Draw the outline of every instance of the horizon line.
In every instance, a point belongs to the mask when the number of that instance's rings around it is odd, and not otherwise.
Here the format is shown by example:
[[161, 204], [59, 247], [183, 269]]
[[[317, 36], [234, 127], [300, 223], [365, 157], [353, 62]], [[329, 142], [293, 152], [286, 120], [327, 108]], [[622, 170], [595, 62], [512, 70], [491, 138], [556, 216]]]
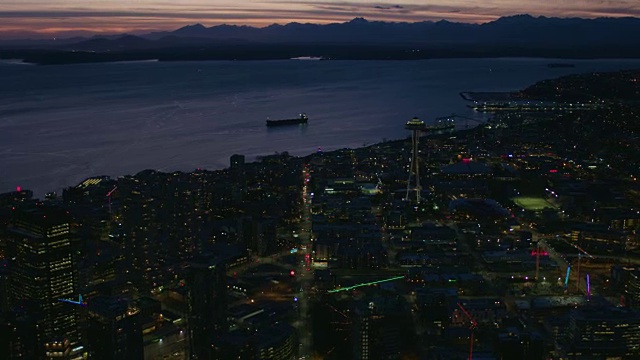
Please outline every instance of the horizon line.
[[[155, 33], [171, 33], [181, 29], [200, 25], [208, 29], [221, 26], [238, 27], [246, 27], [258, 29], [264, 29], [274, 26], [284, 26], [292, 24], [309, 25], [329, 25], [346, 24], [359, 19], [373, 23], [406, 24], [432, 23], [445, 22], [457, 24], [484, 25], [506, 18], [523, 17], [567, 20], [574, 19], [587, 20], [610, 19], [640, 19], [640, 17], [631, 15], [619, 16], [596, 16], [592, 17], [576, 16], [558, 16], [536, 15], [525, 13], [516, 13], [508, 15], [496, 16], [489, 20], [479, 22], [469, 21], [451, 20], [443, 18], [435, 19], [424, 18], [413, 21], [409, 20], [391, 20], [374, 18], [363, 16], [356, 16], [343, 20], [333, 20], [299, 21], [295, 20], [282, 22], [278, 21], [261, 24], [233, 22], [214, 22], [198, 21], [169, 28], [152, 27], [135, 29], [123, 27], [115, 29], [97, 29], [85, 27], [71, 28], [49, 28], [33, 30], [24, 30], [16, 29], [0, 30], [0, 41], [23, 41], [52, 39], [61, 40], [79, 37], [91, 37], [129, 35], [142, 36]], [[1, 11], [0, 18], [4, 18]]]

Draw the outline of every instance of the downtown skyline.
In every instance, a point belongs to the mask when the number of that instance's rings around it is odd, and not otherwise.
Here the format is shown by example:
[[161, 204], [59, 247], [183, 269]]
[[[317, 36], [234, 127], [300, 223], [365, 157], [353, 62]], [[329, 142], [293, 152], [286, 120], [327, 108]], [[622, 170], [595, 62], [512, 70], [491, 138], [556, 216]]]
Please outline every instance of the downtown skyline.
[[491, 0], [480, 3], [467, 0], [450, 1], [436, 0], [427, 5], [423, 1], [411, 0], [370, 2], [355, 0], [349, 1], [263, 0], [242, 4], [229, 0], [190, 0], [174, 1], [142, 0], [134, 2], [119, 0], [102, 1], [98, 0], [79, 1], [75, 0], [53, 1], [31, 0], [24, 1], [0, 0], [0, 34], [0, 38], [51, 37], [65, 37], [81, 35], [130, 33], [138, 34], [147, 32], [173, 30], [183, 26], [198, 23], [208, 26], [226, 24], [262, 27], [277, 23], [284, 24], [292, 22], [325, 24], [348, 21], [355, 17], [363, 17], [369, 20], [401, 22], [410, 22], [446, 20], [455, 22], [478, 23], [490, 22], [504, 16], [527, 13], [534, 16], [595, 18], [600, 17], [640, 17], [640, 3], [628, 0], [613, 2], [605, 2], [594, 0], [566, 1], [544, 4], [514, 0]]

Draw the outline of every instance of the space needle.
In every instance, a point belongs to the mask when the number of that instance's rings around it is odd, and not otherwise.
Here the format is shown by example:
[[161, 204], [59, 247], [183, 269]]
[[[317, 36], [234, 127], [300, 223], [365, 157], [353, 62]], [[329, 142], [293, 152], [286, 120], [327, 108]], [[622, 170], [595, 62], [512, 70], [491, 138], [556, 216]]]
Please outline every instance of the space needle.
[[[427, 127], [423, 121], [416, 117], [414, 117], [405, 124], [405, 129], [410, 130], [412, 134], [412, 151], [410, 161], [409, 177], [407, 183], [407, 187], [405, 199], [406, 201], [410, 201], [410, 192], [415, 192], [416, 203], [420, 203], [421, 199], [421, 190], [419, 168], [419, 158], [418, 154], [419, 144], [419, 139], [422, 132], [427, 130]], [[414, 180], [415, 186], [412, 186], [412, 177]]]

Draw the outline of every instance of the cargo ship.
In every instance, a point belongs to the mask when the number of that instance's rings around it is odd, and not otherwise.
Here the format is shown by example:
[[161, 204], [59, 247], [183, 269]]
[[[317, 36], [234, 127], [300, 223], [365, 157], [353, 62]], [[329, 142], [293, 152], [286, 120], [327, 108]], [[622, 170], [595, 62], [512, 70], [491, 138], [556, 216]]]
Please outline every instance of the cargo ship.
[[268, 118], [267, 117], [266, 123], [267, 127], [282, 126], [286, 125], [303, 124], [307, 124], [308, 120], [308, 116], [304, 113], [301, 113], [298, 118], [286, 119], [282, 119], [272, 120]]

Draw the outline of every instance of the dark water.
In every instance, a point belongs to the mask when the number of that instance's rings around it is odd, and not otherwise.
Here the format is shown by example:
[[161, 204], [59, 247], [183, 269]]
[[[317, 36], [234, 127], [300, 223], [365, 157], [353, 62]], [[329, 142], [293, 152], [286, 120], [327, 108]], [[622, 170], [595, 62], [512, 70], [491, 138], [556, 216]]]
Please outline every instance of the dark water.
[[[235, 153], [245, 154], [250, 161], [256, 156], [284, 151], [303, 156], [320, 147], [326, 150], [351, 147], [405, 137], [404, 122], [415, 115], [429, 121], [452, 113], [475, 116], [459, 95], [459, 91], [502, 91], [517, 90], [543, 79], [574, 73], [640, 68], [640, 60], [605, 60], [573, 61], [575, 68], [547, 68], [547, 64], [559, 60], [539, 59], [444, 59], [409, 62], [361, 61], [285, 61], [248, 62], [126, 63], [56, 66], [35, 66], [0, 63], [0, 192], [13, 190], [17, 185], [34, 190], [37, 195], [77, 183], [88, 176], [132, 174], [144, 169], [189, 171], [198, 168], [216, 169], [227, 166], [229, 156]], [[296, 116], [300, 112], [306, 112], [310, 118], [309, 126], [268, 129], [264, 124], [266, 117], [277, 118]]]

